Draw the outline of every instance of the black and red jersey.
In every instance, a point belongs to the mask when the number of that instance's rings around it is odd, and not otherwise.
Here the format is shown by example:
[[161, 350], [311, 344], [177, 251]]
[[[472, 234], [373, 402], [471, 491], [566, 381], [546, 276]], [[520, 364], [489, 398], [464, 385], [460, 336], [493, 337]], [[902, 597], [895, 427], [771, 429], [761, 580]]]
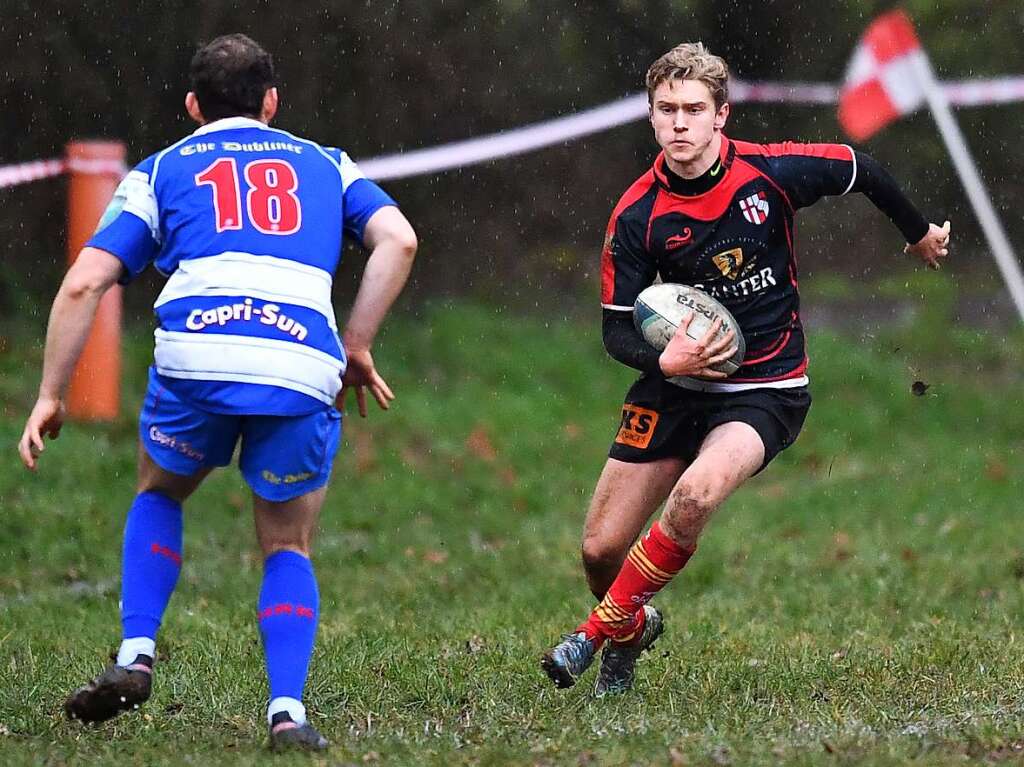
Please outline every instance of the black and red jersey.
[[708, 383], [705, 389], [722, 391], [759, 386], [791, 386], [806, 383], [805, 341], [800, 319], [794, 239], [794, 213], [827, 195], [841, 195], [853, 189], [858, 167], [854, 151], [846, 145], [783, 143], [762, 145], [722, 138], [719, 177], [707, 191], [692, 195], [672, 191], [663, 153], [651, 168], [626, 191], [610, 217], [602, 257], [602, 304], [606, 309], [632, 311], [636, 296], [657, 279], [699, 287], [727, 306], [744, 334], [747, 352], [743, 366], [725, 382]]

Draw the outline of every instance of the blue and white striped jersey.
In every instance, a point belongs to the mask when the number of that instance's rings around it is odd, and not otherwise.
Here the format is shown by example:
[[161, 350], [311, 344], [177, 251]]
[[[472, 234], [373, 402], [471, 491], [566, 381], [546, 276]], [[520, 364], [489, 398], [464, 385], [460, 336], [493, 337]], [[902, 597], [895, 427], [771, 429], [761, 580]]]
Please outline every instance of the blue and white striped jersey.
[[334, 404], [346, 360], [331, 302], [332, 283], [345, 234], [361, 242], [366, 221], [381, 207], [396, 203], [363, 175], [346, 154], [241, 116], [208, 123], [187, 137], [144, 160], [124, 178], [89, 245], [112, 253], [124, 263], [124, 284], [153, 263], [168, 279], [156, 302], [155, 372], [174, 394], [204, 409], [229, 414], [299, 415]]

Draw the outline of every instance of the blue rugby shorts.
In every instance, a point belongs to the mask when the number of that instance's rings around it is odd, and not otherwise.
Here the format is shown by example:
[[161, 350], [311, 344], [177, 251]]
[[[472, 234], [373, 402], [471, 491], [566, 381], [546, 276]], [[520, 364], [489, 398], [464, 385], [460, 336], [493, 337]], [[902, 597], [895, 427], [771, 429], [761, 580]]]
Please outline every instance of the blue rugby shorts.
[[221, 467], [230, 464], [237, 443], [241, 440], [239, 467], [247, 483], [258, 496], [273, 502], [287, 501], [319, 488], [327, 483], [340, 441], [342, 416], [333, 406], [314, 413], [296, 416], [237, 415], [214, 413], [200, 409], [180, 399], [162, 386], [152, 370], [139, 421], [140, 438], [147, 452], [157, 465], [171, 473], [188, 476], [203, 468]]

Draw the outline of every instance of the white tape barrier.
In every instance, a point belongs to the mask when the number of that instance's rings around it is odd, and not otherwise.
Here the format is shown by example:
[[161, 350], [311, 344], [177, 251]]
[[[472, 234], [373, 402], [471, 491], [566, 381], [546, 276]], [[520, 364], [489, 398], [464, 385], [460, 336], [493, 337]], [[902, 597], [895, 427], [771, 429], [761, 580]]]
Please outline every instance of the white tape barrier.
[[1024, 100], [1024, 77], [1017, 76], [980, 80], [972, 80], [943, 83], [943, 89], [950, 104], [954, 106], [975, 106], [1001, 104], [1015, 102]]
[[[485, 136], [423, 149], [380, 156], [363, 160], [359, 164], [364, 173], [371, 178], [381, 181], [439, 172], [523, 153], [576, 139], [646, 118], [647, 104], [646, 94], [636, 94], [608, 104], [571, 115]], [[838, 87], [825, 83], [785, 83], [732, 81], [730, 99], [733, 103], [761, 103], [803, 105], [832, 105], [838, 100]], [[950, 103], [956, 106], [980, 106], [1024, 101], [1024, 75], [983, 80], [949, 81], [943, 86]], [[123, 175], [126, 169], [119, 163], [103, 160], [94, 161], [50, 159], [0, 167], [0, 189], [28, 182], [60, 175], [69, 170], [86, 173], [107, 173]]]
[[596, 108], [529, 126], [469, 140], [451, 143], [432, 148], [393, 154], [359, 161], [359, 166], [368, 177], [377, 180], [396, 179], [453, 169], [502, 157], [508, 157], [599, 132], [640, 119], [648, 112], [646, 95], [637, 95]]
[[[381, 181], [438, 172], [523, 153], [561, 143], [646, 118], [648, 109], [646, 94], [638, 94], [594, 109], [516, 129], [430, 148], [382, 156], [360, 161], [359, 165], [369, 178]], [[804, 105], [831, 105], [838, 101], [838, 87], [825, 83], [785, 83], [733, 81], [730, 86], [730, 101], [734, 103], [762, 103]], [[1024, 101], [1024, 75], [981, 81], [954, 81], [943, 84], [950, 102], [955, 105], [970, 106]]]
[[0, 188], [8, 187], [63, 174], [66, 169], [65, 161], [61, 159], [50, 159], [33, 161], [19, 164], [0, 167]]
[[760, 103], [806, 105], [828, 105], [837, 103], [839, 88], [831, 84], [823, 83], [784, 83], [762, 82], [750, 83], [735, 80], [730, 83], [729, 91], [730, 103]]
[[128, 170], [124, 163], [118, 160], [102, 159], [92, 159], [72, 158], [65, 161], [66, 170], [73, 173], [80, 173], [88, 175], [114, 175], [122, 177], [126, 174]]
[[120, 178], [126, 174], [127, 169], [121, 161], [53, 158], [55, 159], [40, 160], [0, 167], [0, 189], [47, 178], [55, 177], [70, 172], [98, 175], [114, 175]]

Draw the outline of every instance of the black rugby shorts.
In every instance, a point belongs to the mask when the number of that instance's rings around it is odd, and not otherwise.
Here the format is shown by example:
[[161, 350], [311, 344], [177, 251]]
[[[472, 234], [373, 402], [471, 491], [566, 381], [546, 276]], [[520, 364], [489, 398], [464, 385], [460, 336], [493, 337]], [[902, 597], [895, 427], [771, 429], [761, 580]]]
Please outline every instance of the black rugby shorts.
[[796, 440], [811, 404], [811, 398], [807, 386], [785, 389], [762, 388], [730, 393], [711, 393], [691, 391], [670, 383], [660, 376], [644, 375], [633, 384], [626, 396], [619, 428], [608, 456], [624, 462], [641, 463], [669, 457], [681, 457], [688, 463], [693, 461], [702, 442], [712, 429], [722, 424], [735, 421], [746, 423], [756, 430], [764, 444], [765, 454], [761, 470], [779, 453]]

